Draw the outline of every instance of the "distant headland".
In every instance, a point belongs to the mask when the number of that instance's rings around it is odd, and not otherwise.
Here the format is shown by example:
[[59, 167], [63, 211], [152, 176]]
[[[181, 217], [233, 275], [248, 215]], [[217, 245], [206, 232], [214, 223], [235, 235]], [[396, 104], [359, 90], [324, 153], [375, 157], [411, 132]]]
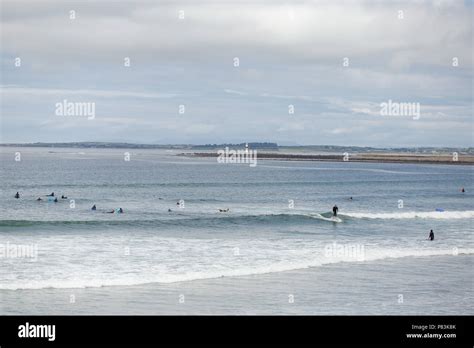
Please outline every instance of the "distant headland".
[[51, 143], [45, 142], [23, 143], [0, 143], [0, 147], [42, 147], [65, 148], [115, 148], [119, 149], [124, 148], [135, 149], [178, 149], [201, 150], [215, 150], [227, 147], [237, 149], [247, 147], [253, 149], [281, 151], [295, 150], [299, 152], [331, 152], [338, 153], [342, 152], [362, 153], [366, 152], [387, 153], [412, 153], [425, 154], [450, 153], [455, 152], [474, 155], [474, 148], [470, 147], [377, 147], [329, 145], [303, 145], [283, 146], [273, 142], [224, 143], [220, 144], [203, 144], [199, 145], [193, 144], [148, 144], [117, 142], [92, 142], [61, 142]]
[[222, 144], [205, 144], [201, 145], [189, 144], [145, 144], [118, 142], [76, 142], [50, 143], [37, 142], [33, 143], [2, 143], [0, 147], [75, 148], [104, 149], [152, 149], [181, 150], [178, 156], [197, 157], [217, 157], [217, 151], [225, 148], [236, 149], [246, 149], [258, 150], [258, 160], [310, 161], [344, 161], [367, 162], [404, 163], [449, 164], [474, 164], [474, 148], [470, 147], [465, 148], [457, 147], [401, 147], [385, 148], [354, 146], [324, 145], [309, 145], [281, 146], [273, 142], [226, 143]]

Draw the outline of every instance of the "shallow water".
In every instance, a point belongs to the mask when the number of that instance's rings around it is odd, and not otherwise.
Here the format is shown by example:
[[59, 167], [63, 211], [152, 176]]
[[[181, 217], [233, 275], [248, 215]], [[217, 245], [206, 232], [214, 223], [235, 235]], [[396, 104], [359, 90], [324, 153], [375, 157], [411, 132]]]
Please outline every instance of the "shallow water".
[[63, 289], [52, 288], [31, 290], [0, 291], [0, 311], [7, 314], [66, 315], [105, 314], [112, 315], [124, 314], [145, 315], [224, 315], [247, 314], [276, 315], [472, 315], [474, 311], [474, 295], [472, 279], [472, 255], [413, 257], [380, 260], [376, 262], [335, 263], [313, 268], [238, 277], [225, 277], [170, 283], [151, 283], [142, 285]]

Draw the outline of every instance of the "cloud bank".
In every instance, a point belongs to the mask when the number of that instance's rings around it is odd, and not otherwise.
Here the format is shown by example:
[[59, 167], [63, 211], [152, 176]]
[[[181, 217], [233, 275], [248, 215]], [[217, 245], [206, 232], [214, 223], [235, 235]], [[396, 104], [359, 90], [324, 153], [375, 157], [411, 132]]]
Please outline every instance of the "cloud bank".
[[[7, 1], [2, 2], [1, 32], [2, 96], [2, 142], [59, 141], [131, 141], [157, 143], [205, 143], [259, 141], [274, 141], [286, 144], [328, 144], [384, 146], [472, 146], [472, 3], [459, 1], [421, 1], [391, 2], [369, 1], [180, 1], [176, 2], [132, 1]], [[54, 114], [54, 105], [64, 99], [80, 102], [95, 102], [97, 115], [95, 120], [59, 118]], [[380, 116], [380, 104], [389, 100], [420, 103], [421, 119]]]

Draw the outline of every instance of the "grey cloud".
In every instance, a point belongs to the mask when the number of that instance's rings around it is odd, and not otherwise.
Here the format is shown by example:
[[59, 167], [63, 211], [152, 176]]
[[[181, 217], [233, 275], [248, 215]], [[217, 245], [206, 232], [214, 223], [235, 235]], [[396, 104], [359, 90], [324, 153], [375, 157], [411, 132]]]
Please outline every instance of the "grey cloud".
[[[295, 3], [284, 1], [69, 1], [18, 1], [2, 0], [2, 141], [68, 141], [125, 139], [131, 141], [181, 143], [267, 141], [308, 144], [343, 144], [389, 146], [414, 144], [435, 145], [471, 145], [472, 99], [472, 6], [463, 1], [302, 1]], [[52, 109], [53, 103], [64, 98], [86, 98], [97, 102], [97, 116], [93, 123], [55, 118]], [[378, 105], [387, 99], [419, 102], [422, 106], [422, 119], [417, 123], [378, 117]], [[22, 57], [22, 67], [16, 68], [13, 64], [15, 57]], [[123, 67], [123, 57], [131, 57], [131, 67]], [[186, 114], [178, 115], [178, 104], [186, 105]], [[288, 104], [295, 105], [295, 115], [288, 115]], [[72, 22], [68, 16], [72, 8], [78, 17]], [[232, 60], [239, 57], [240, 67], [234, 67]], [[349, 67], [343, 67], [343, 57], [349, 58]], [[452, 66], [453, 57], [458, 59], [459, 67]], [[180, 9], [184, 11], [184, 20], [178, 18]], [[396, 17], [401, 9], [405, 18]]]

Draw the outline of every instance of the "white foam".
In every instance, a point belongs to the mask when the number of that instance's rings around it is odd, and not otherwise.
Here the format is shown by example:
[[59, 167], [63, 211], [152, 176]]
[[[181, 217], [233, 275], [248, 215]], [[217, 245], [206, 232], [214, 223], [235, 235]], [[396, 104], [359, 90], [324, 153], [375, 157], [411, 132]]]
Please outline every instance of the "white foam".
[[325, 217], [320, 214], [316, 213], [309, 214], [310, 217], [317, 219], [323, 220], [325, 221], [336, 222], [338, 223], [343, 221], [338, 217], [333, 216], [328, 218], [329, 217]]
[[474, 249], [470, 248], [456, 250], [455, 254], [452, 249], [428, 249], [424, 250], [416, 249], [394, 249], [376, 248], [378, 249], [366, 250], [362, 259], [359, 257], [339, 257], [315, 256], [311, 258], [300, 260], [297, 256], [294, 260], [278, 261], [274, 260], [269, 263], [256, 266], [247, 266], [240, 268], [230, 265], [224, 269], [219, 269], [177, 273], [149, 274], [145, 275], [141, 274], [127, 275], [123, 274], [114, 279], [106, 278], [102, 276], [88, 277], [80, 279], [44, 280], [23, 280], [0, 285], [0, 289], [9, 290], [21, 290], [55, 288], [59, 289], [80, 288], [93, 288], [109, 286], [126, 286], [141, 285], [153, 283], [170, 283], [227, 277], [247, 276], [281, 272], [318, 267], [326, 265], [344, 262], [367, 262], [388, 259], [393, 259], [407, 257], [418, 257], [467, 254], [474, 254]]
[[409, 211], [411, 212], [387, 213], [357, 213], [345, 212], [340, 215], [356, 218], [379, 219], [413, 219], [417, 218], [426, 219], [467, 219], [474, 218], [474, 211], [443, 211], [421, 212]]

